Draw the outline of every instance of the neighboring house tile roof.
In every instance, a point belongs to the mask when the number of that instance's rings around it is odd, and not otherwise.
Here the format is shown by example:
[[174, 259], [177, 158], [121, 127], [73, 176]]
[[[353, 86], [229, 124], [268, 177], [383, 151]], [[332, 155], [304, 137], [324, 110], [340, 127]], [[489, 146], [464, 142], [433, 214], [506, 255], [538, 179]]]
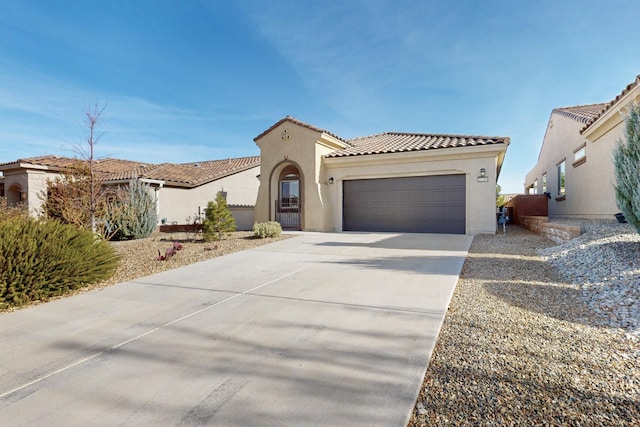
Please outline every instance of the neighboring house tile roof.
[[450, 135], [428, 134], [386, 132], [379, 134], [363, 137], [356, 138], [346, 141], [351, 146], [341, 150], [337, 150], [326, 155], [326, 157], [339, 157], [391, 153], [428, 150], [446, 148], [468, 147], [486, 145], [505, 144], [509, 144], [510, 140], [508, 137], [494, 137], [459, 135]]
[[599, 103], [597, 104], [593, 104], [569, 107], [556, 108], [552, 110], [552, 114], [559, 114], [569, 118], [585, 124], [599, 115], [604, 107], [606, 106], [606, 103]]
[[[171, 163], [151, 164], [119, 159], [108, 158], [96, 160], [95, 165], [96, 170], [104, 181], [112, 181], [139, 178], [158, 180], [186, 186], [198, 186], [260, 165], [260, 156], [239, 158], [232, 158], [221, 160], [175, 164]], [[80, 160], [76, 158], [53, 156], [42, 156], [33, 158], [19, 159], [17, 161], [0, 164], [0, 167], [14, 165], [18, 166], [22, 164], [29, 165], [45, 166], [57, 171], [63, 170], [72, 166]]]
[[192, 186], [196, 186], [219, 179], [226, 176], [252, 168], [260, 165], [260, 156], [252, 156], [254, 157], [235, 158], [231, 158], [223, 160], [208, 161], [179, 164], [166, 163], [158, 165], [145, 173], [143, 177], [151, 179], [156, 179], [174, 183], [186, 184]]
[[[14, 161], [0, 164], [0, 167], [11, 165], [30, 164], [32, 165], [43, 166], [57, 170], [68, 168], [82, 161], [81, 159], [68, 157], [49, 155], [20, 159]], [[114, 173], [126, 171], [144, 165], [143, 163], [126, 160], [108, 158], [95, 160], [96, 169], [102, 173]]]
[[325, 133], [343, 142], [347, 142], [345, 140], [338, 136], [324, 129], [319, 128], [301, 121], [297, 119], [290, 116], [286, 116], [286, 117], [282, 119], [253, 139], [256, 141], [276, 128], [285, 122], [290, 122], [297, 125], [310, 129], [317, 132]]
[[588, 121], [585, 126], [581, 129], [580, 134], [584, 133], [596, 120], [607, 112], [614, 105], [622, 98], [632, 90], [640, 85], [640, 75], [637, 75], [634, 81], [626, 86], [620, 94], [616, 98], [609, 102], [604, 105], [600, 112]]

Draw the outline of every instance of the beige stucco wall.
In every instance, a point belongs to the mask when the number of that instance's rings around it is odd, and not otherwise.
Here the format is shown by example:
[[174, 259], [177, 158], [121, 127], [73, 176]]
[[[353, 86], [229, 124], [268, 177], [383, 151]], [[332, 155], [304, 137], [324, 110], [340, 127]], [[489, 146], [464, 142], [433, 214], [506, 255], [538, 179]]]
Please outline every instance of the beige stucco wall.
[[200, 211], [203, 215], [209, 201], [214, 201], [218, 192], [223, 191], [227, 192], [227, 205], [236, 205], [251, 206], [255, 204], [259, 183], [257, 176], [261, 168], [255, 167], [223, 178], [210, 183], [193, 188], [163, 186], [158, 193], [159, 218], [166, 218], [168, 224], [175, 222], [181, 224], [186, 223], [187, 218], [194, 219]]
[[10, 199], [15, 195], [18, 190], [24, 193], [21, 200], [25, 201], [29, 212], [33, 216], [38, 216], [42, 214], [42, 206], [43, 204], [42, 195], [46, 193], [48, 180], [53, 180], [61, 175], [56, 173], [48, 172], [41, 170], [29, 170], [18, 169], [14, 170], [8, 170], [3, 172], [4, 175], [5, 195]]
[[[321, 157], [339, 147], [340, 142], [323, 133], [287, 122], [286, 121], [256, 141], [261, 149], [261, 167], [260, 188], [255, 213], [257, 222], [275, 220], [274, 203], [278, 196], [278, 178], [281, 171], [289, 164], [295, 164], [300, 168], [302, 175], [304, 213], [302, 223], [303, 231], [342, 231], [342, 181], [349, 179], [364, 179], [434, 175], [461, 174], [466, 175], [466, 234], [495, 233], [496, 228], [495, 203], [496, 173], [498, 159], [507, 146], [485, 146], [402, 153], [331, 158]], [[487, 171], [488, 182], [477, 182], [482, 167]], [[329, 178], [333, 178], [333, 184], [328, 184]]]
[[[620, 107], [614, 107], [581, 136], [580, 131], [584, 128], [584, 124], [556, 113], [551, 116], [537, 163], [525, 177], [525, 193], [537, 178], [538, 184], [536, 194], [542, 194], [542, 175], [547, 172], [547, 187], [551, 197], [549, 201], [549, 215], [586, 218], [612, 218], [619, 210], [616, 205], [614, 186], [616, 181], [615, 177], [612, 152], [618, 141], [624, 139], [624, 121], [627, 115], [624, 106], [635, 99], [636, 103], [640, 98], [636, 90], [636, 94], [623, 101]], [[565, 197], [559, 197], [557, 193], [557, 164], [566, 158]], [[574, 165], [574, 151], [584, 144], [586, 149], [586, 162]]]
[[337, 140], [321, 132], [287, 122], [283, 123], [255, 142], [261, 149], [261, 161], [260, 188], [256, 204], [255, 217], [257, 222], [275, 220], [274, 206], [278, 196], [278, 178], [283, 169], [290, 165], [295, 165], [301, 173], [301, 197], [303, 201], [302, 228], [308, 231], [327, 231], [331, 229], [330, 218], [330, 208], [327, 204], [327, 180], [322, 168], [321, 156], [330, 152], [343, 145]]

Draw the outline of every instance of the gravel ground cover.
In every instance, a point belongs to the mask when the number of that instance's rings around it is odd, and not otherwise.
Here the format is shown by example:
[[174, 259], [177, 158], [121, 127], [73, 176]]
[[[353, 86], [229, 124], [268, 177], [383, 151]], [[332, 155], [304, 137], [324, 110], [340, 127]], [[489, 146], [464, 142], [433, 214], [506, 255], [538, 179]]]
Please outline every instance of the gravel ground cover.
[[[284, 234], [276, 238], [259, 239], [254, 237], [250, 230], [231, 233], [221, 241], [208, 243], [203, 240], [201, 235], [196, 233], [155, 233], [148, 238], [111, 243], [121, 257], [121, 262], [114, 275], [106, 281], [86, 286], [59, 298], [63, 298], [76, 294], [126, 281], [199, 262], [216, 257], [255, 247], [291, 237], [291, 234]], [[167, 249], [172, 248], [175, 241], [183, 246], [171, 259], [164, 261], [158, 261], [158, 254], [165, 254]], [[27, 307], [30, 305], [1, 310], [0, 313], [13, 311]], [[39, 301], [29, 305], [43, 303]]]
[[[291, 237], [291, 235], [284, 234], [276, 238], [256, 239], [250, 231], [238, 231], [230, 234], [221, 241], [213, 242], [205, 242], [200, 235], [189, 233], [156, 233], [149, 237], [144, 239], [116, 242], [112, 242], [117, 252], [122, 258], [121, 264], [112, 278], [105, 282], [95, 285], [99, 287], [130, 280], [140, 277], [184, 266], [209, 259], [273, 242]], [[173, 247], [174, 241], [183, 246], [170, 259], [163, 261], [158, 260], [158, 255], [164, 255], [167, 249]]]
[[562, 275], [566, 279], [578, 287], [586, 304], [604, 323], [613, 328], [622, 328], [632, 337], [640, 339], [640, 235], [630, 224], [621, 224], [616, 221], [555, 219], [551, 218], [552, 222], [581, 226], [582, 235], [565, 244], [544, 249], [539, 251]]
[[[578, 268], [563, 277], [561, 270], [570, 262], [578, 263], [578, 250], [555, 264], [553, 256], [569, 249], [575, 242], [560, 246], [517, 226], [510, 226], [505, 234], [476, 236], [472, 244], [421, 388], [408, 426], [473, 425], [512, 426], [640, 426], [640, 343], [628, 330], [612, 326], [611, 322], [589, 307], [579, 284], [574, 283]], [[601, 245], [601, 251], [615, 250], [616, 246]], [[596, 232], [581, 243], [598, 239]], [[583, 263], [583, 269], [592, 270], [593, 263]], [[619, 229], [612, 235], [627, 234]], [[582, 251], [593, 250], [590, 245]]]

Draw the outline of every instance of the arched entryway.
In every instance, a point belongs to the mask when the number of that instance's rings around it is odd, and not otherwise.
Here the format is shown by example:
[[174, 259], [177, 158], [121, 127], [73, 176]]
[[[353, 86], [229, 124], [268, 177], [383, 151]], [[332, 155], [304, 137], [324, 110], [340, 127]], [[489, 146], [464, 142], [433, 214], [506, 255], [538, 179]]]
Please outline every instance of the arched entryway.
[[278, 177], [278, 198], [276, 201], [275, 211], [276, 221], [280, 223], [283, 229], [294, 230], [302, 230], [302, 194], [301, 175], [299, 170], [295, 165], [291, 164], [283, 168]]
[[11, 186], [6, 190], [7, 205], [12, 206], [16, 206], [22, 203], [26, 203], [26, 198], [27, 194], [22, 189], [19, 185], [15, 184]]

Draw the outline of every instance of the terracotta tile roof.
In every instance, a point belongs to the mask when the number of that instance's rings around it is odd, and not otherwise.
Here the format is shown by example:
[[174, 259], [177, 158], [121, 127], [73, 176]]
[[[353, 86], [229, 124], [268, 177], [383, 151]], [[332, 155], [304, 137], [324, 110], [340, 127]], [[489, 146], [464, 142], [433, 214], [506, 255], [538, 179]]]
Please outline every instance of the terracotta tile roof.
[[597, 104], [593, 104], [569, 107], [564, 107], [552, 109], [552, 114], [556, 113], [569, 118], [585, 124], [591, 120], [599, 115], [602, 110], [606, 105], [606, 103], [601, 103]]
[[[105, 181], [110, 181], [137, 178], [152, 179], [189, 186], [198, 186], [232, 174], [246, 170], [260, 165], [260, 156], [249, 157], [179, 164], [168, 163], [158, 164], [150, 164], [127, 160], [108, 158], [96, 160], [95, 165], [97, 171]], [[2, 166], [25, 164], [29, 164], [48, 167], [54, 170], [62, 170], [71, 166], [80, 160], [76, 158], [53, 156], [42, 156], [30, 158], [20, 159], [16, 161], [0, 164]]]
[[351, 146], [341, 150], [337, 150], [326, 155], [326, 157], [339, 157], [403, 152], [450, 148], [478, 146], [484, 145], [509, 144], [511, 140], [507, 137], [494, 137], [459, 135], [420, 134], [414, 133], [403, 133], [387, 132], [369, 136], [356, 138], [347, 141]]
[[[77, 158], [66, 157], [50, 155], [19, 159], [15, 161], [0, 164], [0, 166], [28, 164], [43, 166], [58, 170], [70, 167], [82, 160]], [[96, 160], [95, 164], [98, 171], [104, 173], [111, 173], [129, 170], [144, 165], [143, 163], [126, 160], [108, 158]]]
[[273, 130], [274, 129], [279, 126], [283, 123], [287, 121], [300, 126], [305, 127], [314, 131], [328, 134], [337, 139], [343, 142], [347, 142], [345, 140], [334, 134], [328, 131], [314, 126], [301, 121], [297, 119], [290, 116], [286, 116], [286, 117], [282, 119], [263, 132], [259, 135], [254, 138], [254, 141], [256, 141]]
[[637, 75], [634, 81], [626, 86], [620, 94], [616, 98], [609, 102], [605, 104], [601, 111], [587, 122], [585, 126], [581, 129], [580, 133], [583, 134], [597, 119], [603, 115], [619, 101], [623, 97], [635, 88], [640, 86], [640, 75]]
[[230, 158], [222, 160], [208, 161], [179, 164], [166, 163], [158, 165], [154, 168], [147, 171], [140, 177], [162, 180], [173, 183], [185, 184], [191, 186], [196, 186], [219, 179], [223, 177], [249, 169], [260, 165], [260, 156], [252, 156], [254, 157], [234, 158]]

